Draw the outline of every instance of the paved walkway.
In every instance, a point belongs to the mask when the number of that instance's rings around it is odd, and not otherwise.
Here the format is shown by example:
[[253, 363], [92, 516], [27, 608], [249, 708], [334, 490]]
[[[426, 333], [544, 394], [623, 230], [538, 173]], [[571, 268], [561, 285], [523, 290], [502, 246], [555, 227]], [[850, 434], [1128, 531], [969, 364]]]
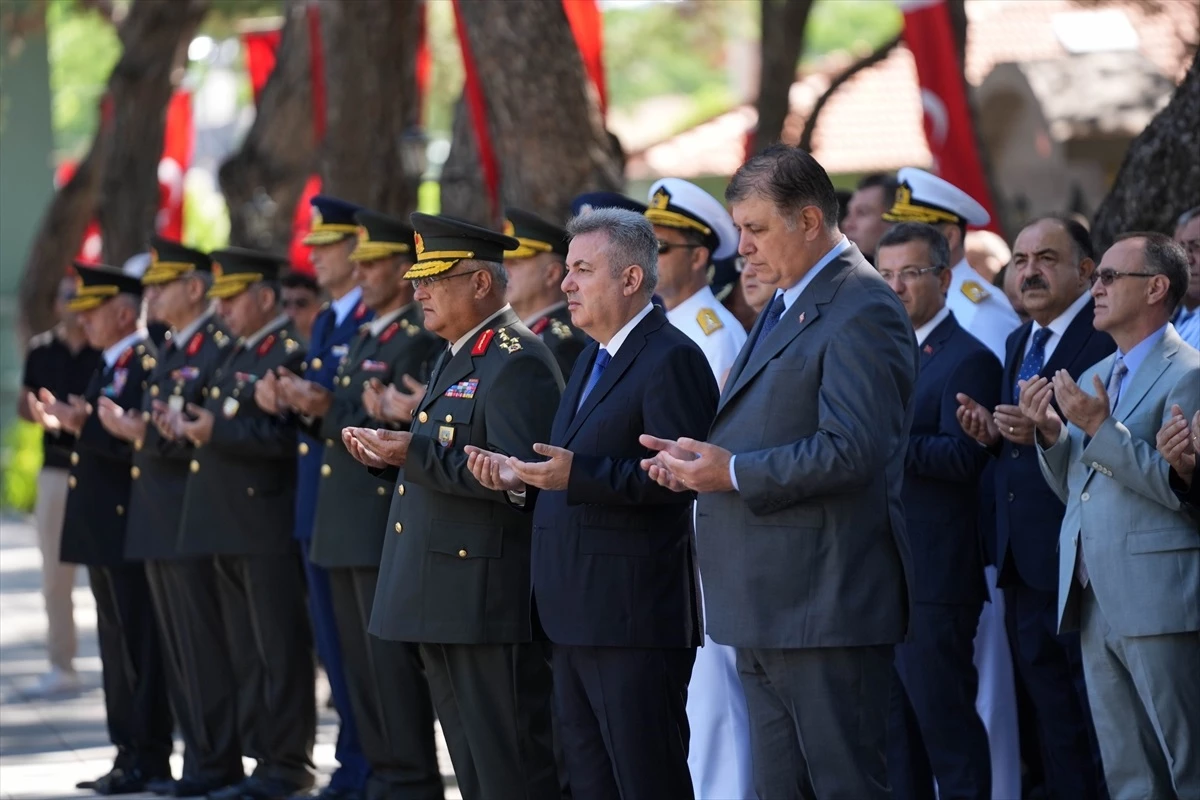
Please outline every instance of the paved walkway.
[[[110, 769], [114, 752], [107, 738], [96, 635], [94, 603], [82, 569], [74, 595], [80, 647], [76, 665], [85, 686], [78, 695], [51, 700], [29, 699], [25, 694], [48, 668], [44, 647], [44, 614], [40, 588], [40, 556], [33, 527], [24, 519], [0, 518], [0, 797], [4, 800], [50, 800], [96, 796], [73, 788], [78, 781], [95, 778]], [[323, 776], [318, 783], [322, 786], [335, 765], [334, 751], [337, 717], [323, 706], [328, 690], [322, 679], [317, 691], [322, 707], [314, 759]], [[454, 785], [450, 763], [439, 728], [439, 757], [447, 784], [446, 798], [454, 800], [461, 797]], [[178, 751], [172, 760], [176, 776], [181, 769], [182, 755]], [[130, 799], [156, 797], [148, 795], [127, 795]], [[247, 761], [247, 772], [254, 765]]]

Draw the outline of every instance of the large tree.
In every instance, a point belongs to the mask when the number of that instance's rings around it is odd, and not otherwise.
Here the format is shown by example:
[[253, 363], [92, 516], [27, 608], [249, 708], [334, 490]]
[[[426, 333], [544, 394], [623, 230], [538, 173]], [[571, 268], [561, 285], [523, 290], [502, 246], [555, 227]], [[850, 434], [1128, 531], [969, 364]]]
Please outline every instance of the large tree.
[[186, 48], [209, 7], [209, 0], [135, 0], [117, 28], [123, 51], [109, 78], [103, 103], [100, 126], [88, 152], [71, 179], [58, 191], [47, 208], [33, 242], [20, 287], [21, 331], [39, 331], [54, 325], [53, 304], [57, 285], [80, 245], [92, 216], [100, 222], [104, 261], [118, 265], [144, 248], [147, 236], [152, 233], [159, 202], [157, 172], [163, 142], [166, 110], [171, 93], [181, 77]]
[[760, 0], [761, 24], [761, 64], [759, 94], [756, 100], [757, 122], [750, 149], [753, 154], [780, 140], [790, 107], [788, 95], [796, 77], [796, 70], [803, 49], [805, 29], [815, 0]]
[[1120, 233], [1135, 230], [1153, 230], [1172, 233], [1176, 219], [1181, 212], [1196, 205], [1200, 181], [1200, 56], [1194, 56], [1191, 66], [1169, 102], [1130, 145], [1110, 192], [1097, 210], [1092, 228], [1093, 239], [1099, 250], [1106, 249]]

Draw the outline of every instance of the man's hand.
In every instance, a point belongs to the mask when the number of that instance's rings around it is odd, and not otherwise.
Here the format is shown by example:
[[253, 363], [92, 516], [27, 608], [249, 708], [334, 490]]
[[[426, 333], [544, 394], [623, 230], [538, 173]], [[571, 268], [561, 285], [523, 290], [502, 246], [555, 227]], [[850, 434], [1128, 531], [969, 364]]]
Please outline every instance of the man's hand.
[[468, 468], [483, 487], [495, 491], [522, 492], [526, 491], [526, 485], [508, 462], [508, 457], [473, 446], [468, 444], [464, 449], [468, 456]]
[[1156, 434], [1156, 446], [1158, 451], [1189, 488], [1194, 478], [1197, 459], [1197, 447], [1200, 440], [1200, 410], [1195, 414], [1190, 429], [1182, 409], [1177, 405], [1172, 405], [1171, 417]]
[[[715, 445], [688, 438], [673, 441], [644, 434], [639, 437], [641, 445], [656, 451], [657, 455], [650, 459], [643, 460], [642, 465], [656, 482], [676, 491], [689, 490], [700, 492], [725, 492], [734, 490], [730, 474], [731, 452]], [[653, 472], [653, 466], [666, 472], [666, 476]]]
[[1050, 380], [1044, 377], [1038, 377], [1031, 380], [1019, 381], [1020, 393], [1019, 408], [1022, 415], [1030, 420], [1042, 437], [1047, 446], [1052, 446], [1058, 441], [1063, 425], [1062, 421], [1051, 404], [1054, 394], [1054, 390]]
[[966, 434], [984, 446], [992, 447], [999, 443], [1001, 435], [993, 416], [987, 409], [966, 394], [958, 393], [956, 398], [960, 405], [956, 412], [956, 416], [960, 425]]
[[389, 385], [382, 395], [381, 402], [381, 418], [388, 421], [401, 422], [411, 422], [414, 412], [424, 398], [426, 387], [406, 373], [401, 379], [403, 391], [394, 384]]
[[514, 457], [508, 457], [506, 463], [520, 481], [527, 485], [531, 485], [547, 491], [565, 490], [568, 485], [573, 456], [572, 451], [542, 443], [534, 443], [533, 448], [534, 452], [547, 457], [547, 461], [539, 462], [523, 461]]
[[998, 404], [993, 414], [993, 422], [1002, 437], [1014, 444], [1029, 446], [1034, 444], [1034, 424], [1021, 413], [1019, 406], [1004, 404]]
[[153, 400], [152, 405], [152, 412], [151, 421], [162, 436], [170, 440], [180, 440], [184, 438], [181, 430], [182, 414], [161, 400]]
[[1067, 420], [1081, 429], [1089, 436], [1094, 436], [1102, 423], [1110, 416], [1109, 407], [1109, 399], [1104, 384], [1098, 375], [1093, 375], [1093, 385], [1097, 392], [1096, 396], [1089, 395], [1081, 389], [1067, 371], [1060, 369], [1055, 374], [1053, 378], [1054, 395]]
[[254, 383], [254, 399], [259, 408], [266, 413], [272, 415], [277, 415], [281, 413], [279, 390], [279, 382], [274, 373], [268, 372]]
[[401, 467], [406, 463], [407, 453], [413, 435], [406, 431], [394, 431], [383, 429], [359, 428], [349, 428], [353, 433], [354, 440], [366, 450], [368, 454], [373, 455], [385, 465]]
[[383, 469], [389, 465], [376, 453], [367, 447], [363, 440], [358, 435], [368, 429], [356, 427], [347, 427], [342, 430], [342, 441], [347, 450], [354, 458], [365, 466], [375, 469]]
[[30, 410], [35, 421], [48, 431], [53, 432], [65, 431], [78, 436], [92, 409], [83, 398], [75, 395], [69, 395], [66, 402], [59, 400], [47, 388], [41, 388], [36, 399], [31, 399]]
[[279, 393], [287, 406], [307, 417], [323, 417], [331, 408], [333, 401], [333, 393], [316, 383], [303, 379], [281, 366], [278, 370]]
[[132, 408], [128, 411], [120, 406], [109, 397], [100, 397], [96, 410], [99, 420], [104, 428], [112, 435], [127, 442], [142, 442], [145, 437], [146, 423], [140, 411]]
[[211, 439], [214, 421], [214, 415], [205, 408], [189, 403], [186, 408], [189, 417], [181, 417], [178, 426], [180, 437], [188, 440], [197, 447], [206, 445]]
[[382, 396], [384, 391], [384, 387], [381, 381], [377, 378], [370, 378], [365, 383], [361, 398], [362, 405], [365, 412], [370, 418], [382, 420], [381, 411]]

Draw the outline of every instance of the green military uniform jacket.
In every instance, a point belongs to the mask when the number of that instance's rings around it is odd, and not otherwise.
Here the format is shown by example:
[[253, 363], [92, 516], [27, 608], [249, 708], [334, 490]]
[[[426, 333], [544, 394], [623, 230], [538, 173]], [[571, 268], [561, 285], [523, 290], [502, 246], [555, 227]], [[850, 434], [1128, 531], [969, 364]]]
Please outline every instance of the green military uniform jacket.
[[591, 341], [590, 337], [572, 324], [565, 300], [540, 317], [532, 321], [529, 327], [532, 332], [538, 335], [549, 348], [559, 366], [564, 382], [569, 379], [579, 355]]
[[[130, 498], [133, 445], [108, 433], [94, 409], [84, 423], [71, 456], [60, 556], [62, 562], [98, 566], [116, 566], [125, 562], [125, 539]], [[95, 410], [100, 397], [108, 397], [125, 409], [140, 409], [146, 375], [153, 364], [155, 353], [153, 345], [145, 339], [132, 342], [116, 359], [111, 370], [102, 360], [83, 396]]]
[[338, 368], [334, 381], [334, 400], [329, 412], [320, 420], [318, 434], [325, 442], [310, 558], [324, 568], [379, 567], [393, 484], [368, 473], [346, 450], [340, 437], [344, 427], [382, 426], [367, 415], [362, 404], [363, 388], [374, 377], [383, 384], [396, 383], [406, 374], [423, 381], [446, 342], [423, 328], [419, 304], [413, 303], [363, 326]]
[[131, 470], [132, 487], [126, 542], [126, 558], [139, 560], [169, 559], [177, 556], [180, 524], [193, 449], [189, 442], [165, 439], [149, 420], [154, 400], [159, 400], [181, 411], [188, 403], [203, 404], [204, 389], [209, 384], [221, 362], [230, 351], [233, 342], [224, 326], [208, 314], [162, 346], [151, 367], [142, 401], [143, 416], [147, 421], [145, 437], [135, 448]]
[[[464, 447], [469, 444], [529, 460], [541, 459], [531, 450], [535, 442], [547, 442], [562, 389], [562, 379], [550, 351], [507, 307], [487, 321], [480, 333], [440, 367], [417, 411], [405, 467], [388, 473], [396, 475], [374, 605], [369, 630], [383, 639], [432, 643], [517, 643], [531, 640], [530, 589], [530, 552], [532, 515], [513, 507], [507, 493], [484, 489], [469, 472]], [[535, 502], [534, 492], [525, 501]]]
[[211, 440], [196, 450], [191, 461], [180, 530], [180, 554], [248, 555], [293, 553], [292, 537], [296, 476], [296, 422], [262, 411], [254, 401], [254, 383], [268, 372], [281, 366], [298, 373], [305, 354], [301, 345], [289, 336], [289, 319], [282, 314], [252, 338], [232, 346], [227, 361], [216, 370], [204, 396], [204, 407], [215, 416]]

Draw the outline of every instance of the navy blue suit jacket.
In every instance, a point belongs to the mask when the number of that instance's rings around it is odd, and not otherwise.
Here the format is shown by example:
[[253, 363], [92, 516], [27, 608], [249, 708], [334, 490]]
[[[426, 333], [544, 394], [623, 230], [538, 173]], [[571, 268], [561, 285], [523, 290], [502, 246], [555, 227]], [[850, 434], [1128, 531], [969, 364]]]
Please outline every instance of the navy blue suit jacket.
[[[1002, 443], [994, 453], [997, 457], [995, 476], [997, 513], [994, 563], [999, 567], [999, 586], [1025, 585], [1047, 592], [1057, 592], [1058, 576], [1057, 543], [1065, 507], [1048, 485], [1040, 470], [1035, 446], [1015, 445], [1002, 438]], [[1051, 377], [1058, 369], [1066, 369], [1075, 380], [1086, 369], [1102, 360], [1115, 350], [1115, 344], [1109, 335], [1093, 328], [1094, 303], [1090, 300], [1076, 315], [1040, 372], [1040, 376]], [[1028, 321], [1007, 338], [1000, 403], [1016, 405], [1018, 401], [1013, 390], [1033, 323]]]
[[[341, 360], [348, 352], [350, 344], [357, 335], [360, 327], [373, 319], [374, 314], [361, 302], [346, 317], [340, 325], [336, 324], [335, 310], [328, 305], [321, 310], [314, 321], [302, 377], [331, 390]], [[323, 454], [324, 441], [319, 437], [319, 419], [311, 426], [302, 425], [298, 437], [297, 487], [294, 537], [306, 542], [312, 539]]]
[[931, 331], [920, 349], [920, 366], [913, 397], [914, 416], [910, 433], [902, 498], [914, 565], [914, 599], [918, 602], [967, 604], [981, 603], [987, 598], [981, 544], [978, 527], [978, 484], [989, 457], [986, 450], [964, 433], [956, 418], [957, 393], [964, 393], [992, 409], [1000, 396], [1001, 363], [989, 349], [960, 326], [952, 313]]
[[578, 358], [553, 423], [551, 443], [574, 452], [567, 490], [537, 494], [531, 555], [533, 592], [540, 624], [552, 642], [565, 645], [643, 647], [696, 647], [702, 639], [693, 539], [693, 494], [672, 492], [651, 481], [639, 462], [652, 454], [637, 441], [642, 433], [673, 439], [680, 437], [705, 438], [714, 416], [720, 394], [703, 352], [656, 307], [632, 330], [577, 413], [576, 408], [600, 346], [593, 342]]

